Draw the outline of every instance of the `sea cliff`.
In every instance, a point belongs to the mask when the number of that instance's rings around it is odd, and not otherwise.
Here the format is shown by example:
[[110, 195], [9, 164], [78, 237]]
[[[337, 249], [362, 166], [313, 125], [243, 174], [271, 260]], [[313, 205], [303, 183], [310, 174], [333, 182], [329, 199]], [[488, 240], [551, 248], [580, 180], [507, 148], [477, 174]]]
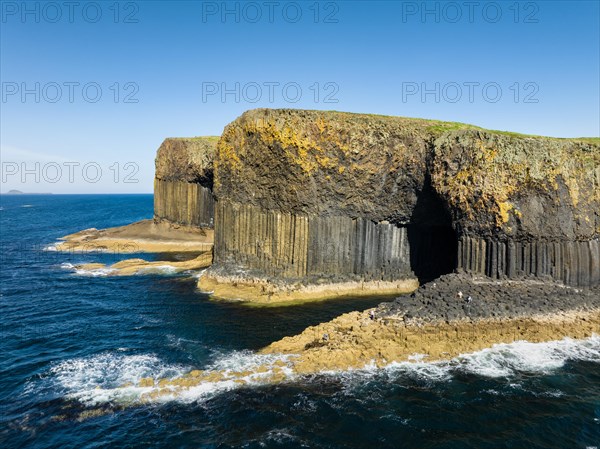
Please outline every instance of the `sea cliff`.
[[164, 220], [183, 225], [213, 228], [214, 206], [212, 191], [213, 185], [213, 169], [214, 155], [218, 137], [196, 137], [194, 138], [167, 138], [158, 149], [155, 161], [154, 204], [154, 220]]
[[325, 111], [281, 110], [256, 109], [247, 112], [226, 127], [218, 143], [214, 162], [215, 230], [214, 264], [200, 280], [199, 286], [218, 296], [266, 302], [295, 298], [294, 291], [319, 288], [325, 297], [333, 291], [355, 294], [385, 283], [390, 294], [411, 291], [423, 282], [456, 270], [486, 275], [495, 279], [520, 279], [531, 276], [556, 280], [571, 286], [596, 286], [600, 281], [600, 150], [598, 139], [559, 139], [492, 131], [458, 123]]
[[91, 228], [63, 237], [54, 247], [60, 251], [98, 251], [116, 253], [139, 253], [146, 252], [176, 255], [179, 261], [166, 263], [159, 261], [150, 262], [142, 259], [129, 259], [107, 266], [96, 262], [72, 266], [75, 271], [92, 274], [128, 275], [152, 272], [166, 267], [172, 272], [204, 268], [212, 263], [214, 204], [212, 191], [213, 183], [213, 164], [218, 137], [196, 137], [192, 138], [166, 138], [158, 149], [155, 160], [154, 201], [154, 218], [114, 228], [102, 229]]
[[[351, 295], [393, 295], [397, 298], [368, 310], [348, 313], [275, 342], [260, 350], [261, 357], [275, 357], [276, 363], [255, 365], [246, 370], [197, 370], [171, 379], [144, 378], [135, 388], [143, 389], [144, 401], [177, 395], [209, 382], [279, 382], [324, 371], [354, 369], [406, 361], [458, 360], [466, 354], [498, 344], [523, 340], [538, 342], [568, 338], [594, 338], [600, 331], [600, 139], [559, 139], [494, 131], [457, 123], [338, 112], [258, 109], [247, 112], [226, 127], [221, 138], [166, 139], [156, 157], [155, 223], [200, 232], [209, 240], [214, 233], [214, 250], [191, 261], [195, 268], [213, 263], [198, 279], [199, 289], [211, 292], [213, 298], [273, 304]], [[146, 261], [127, 261], [114, 269], [152, 268]]]

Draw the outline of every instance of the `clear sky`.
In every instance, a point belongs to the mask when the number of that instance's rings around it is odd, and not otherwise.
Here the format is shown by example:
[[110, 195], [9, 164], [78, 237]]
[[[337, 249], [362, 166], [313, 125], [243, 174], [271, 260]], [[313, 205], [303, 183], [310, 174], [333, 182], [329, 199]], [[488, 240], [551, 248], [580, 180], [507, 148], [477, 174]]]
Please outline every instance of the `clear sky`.
[[400, 2], [337, 1], [179, 2], [142, 1], [132, 2], [60, 2], [2, 1], [0, 73], [2, 83], [1, 118], [2, 193], [12, 188], [30, 192], [79, 193], [151, 192], [155, 151], [165, 137], [219, 135], [225, 126], [247, 109], [259, 107], [282, 107], [342, 110], [466, 122], [488, 128], [559, 137], [600, 136], [600, 10], [598, 1]]

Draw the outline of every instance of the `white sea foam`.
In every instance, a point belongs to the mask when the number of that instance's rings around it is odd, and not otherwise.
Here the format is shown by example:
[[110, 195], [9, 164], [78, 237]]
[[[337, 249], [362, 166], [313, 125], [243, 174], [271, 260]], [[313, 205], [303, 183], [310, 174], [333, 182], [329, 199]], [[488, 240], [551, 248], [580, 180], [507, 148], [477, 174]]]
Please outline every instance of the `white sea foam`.
[[[51, 368], [49, 374], [52, 384], [64, 397], [77, 400], [87, 405], [96, 405], [109, 402], [114, 403], [132, 404], [143, 401], [164, 402], [175, 400], [183, 402], [194, 402], [212, 397], [216, 394], [246, 385], [260, 385], [265, 383], [277, 361], [286, 361], [289, 357], [277, 355], [260, 355], [249, 351], [233, 352], [218, 358], [206, 369], [224, 374], [224, 380], [202, 382], [186, 389], [171, 387], [173, 394], [164, 394], [151, 400], [149, 395], [160, 387], [141, 387], [137, 386], [142, 378], [151, 378], [157, 381], [164, 378], [171, 379], [182, 376], [194, 368], [188, 366], [167, 364], [154, 355], [125, 355], [122, 350], [84, 358], [67, 360]], [[285, 373], [292, 379], [292, 371], [288, 368], [284, 368]], [[257, 371], [258, 367], [271, 367], [266, 371]], [[233, 375], [245, 371], [243, 375]]]
[[76, 266], [70, 263], [63, 263], [60, 268], [67, 269], [73, 271], [75, 275], [96, 277], [100, 277], [107, 276], [119, 270], [111, 268], [106, 267], [91, 269], [83, 269]]
[[[393, 362], [385, 366], [382, 370], [378, 370], [372, 363], [362, 369], [347, 372], [360, 376], [378, 374], [415, 378], [432, 381], [445, 381], [451, 379], [455, 374], [463, 373], [491, 378], [509, 378], [523, 374], [534, 374], [543, 375], [548, 374], [562, 367], [569, 361], [587, 361], [600, 363], [600, 336], [594, 335], [588, 339], [578, 340], [567, 338], [560, 340], [541, 343], [532, 343], [525, 341], [519, 341], [508, 344], [497, 344], [477, 352], [461, 355], [448, 361], [424, 362], [419, 355], [414, 356], [415, 362]], [[337, 372], [328, 374], [341, 374]]]
[[[207, 368], [210, 370], [225, 372], [226, 373], [244, 371], [253, 371], [263, 367], [272, 367], [279, 362], [283, 362], [287, 364], [290, 360], [291, 355], [275, 354], [259, 354], [249, 350], [235, 351], [228, 353], [217, 355], [216, 360]], [[292, 375], [292, 370], [288, 368], [283, 368], [290, 378]]]
[[454, 360], [459, 364], [456, 369], [473, 374], [491, 378], [508, 377], [517, 374], [527, 373], [536, 374], [548, 374], [562, 367], [569, 360], [600, 362], [600, 336], [596, 335], [584, 340], [578, 340], [567, 338], [561, 340], [542, 343], [532, 343], [525, 341], [519, 341], [508, 344], [498, 344], [486, 349], [470, 354], [462, 355]]
[[[111, 275], [119, 272], [119, 268], [104, 267], [89, 269], [84, 269], [76, 265], [69, 263], [61, 263], [61, 268], [73, 271], [75, 275], [85, 276], [100, 277]], [[159, 274], [160, 275], [172, 275], [178, 273], [177, 268], [167, 264], [163, 265], [144, 267], [139, 268], [134, 274], [139, 275]]]
[[[204, 381], [195, 386], [187, 388], [170, 387], [172, 394], [163, 394], [152, 400], [149, 395], [160, 387], [138, 387], [140, 379], [149, 377], [155, 380], [179, 377], [195, 368], [188, 366], [167, 364], [154, 355], [128, 355], [118, 351], [81, 359], [68, 360], [53, 367], [49, 374], [64, 396], [78, 400], [88, 405], [112, 402], [130, 404], [144, 401], [165, 402], [170, 401], [193, 402], [204, 400], [222, 392], [246, 386], [255, 386], [267, 384], [275, 367], [281, 369], [288, 380], [310, 382], [323, 377], [301, 377], [293, 373], [291, 356], [274, 354], [263, 355], [250, 351], [236, 351], [224, 354], [217, 354], [216, 359], [204, 370], [224, 375], [219, 381]], [[524, 341], [507, 344], [500, 344], [474, 353], [462, 355], [449, 361], [435, 362], [393, 362], [381, 370], [372, 363], [362, 369], [321, 373], [326, 377], [330, 376], [343, 380], [345, 389], [362, 386], [366, 380], [395, 381], [400, 378], [438, 382], [448, 381], [457, 374], [467, 373], [472, 375], [495, 378], [513, 378], [523, 373], [544, 375], [562, 367], [568, 360], [600, 362], [600, 336], [595, 335], [585, 340], [566, 339], [544, 343], [531, 343]], [[556, 396], [562, 393], [557, 390], [549, 393]], [[134, 386], [122, 387], [129, 382]], [[519, 389], [519, 383], [512, 383]]]
[[202, 269], [197, 271], [195, 270], [187, 270], [182, 273], [189, 275], [193, 278], [196, 279], [200, 279], [203, 274], [206, 270], [207, 269]]
[[187, 339], [170, 334], [169, 333], [166, 337], [169, 346], [176, 348], [184, 348], [190, 345], [198, 346], [202, 345], [202, 342], [198, 340]]
[[320, 373], [326, 376], [342, 379], [345, 385], [350, 388], [363, 386], [364, 382], [375, 378], [379, 381], [394, 380], [392, 379], [402, 378], [438, 382], [450, 380], [453, 375], [449, 362], [402, 361], [404, 362], [392, 362], [380, 369], [373, 361], [360, 368], [338, 371], [324, 371]]
[[294, 434], [294, 428], [276, 428], [268, 431], [256, 439], [249, 440], [247, 443], [252, 444], [258, 443], [259, 447], [273, 446], [273, 443], [278, 446], [283, 445], [290, 445], [294, 447], [311, 447], [311, 442], [305, 440]]
[[125, 383], [137, 384], [143, 377], [168, 378], [179, 376], [186, 372], [189, 368], [182, 366], [164, 363], [156, 356], [152, 354], [130, 355], [123, 354], [124, 350], [115, 353], [109, 352], [86, 358], [79, 358], [64, 361], [50, 369], [49, 376], [53, 387], [66, 397], [78, 400], [89, 405], [108, 402], [127, 402], [137, 399], [142, 392], [151, 390], [149, 388], [129, 387], [121, 388]]
[[185, 371], [185, 367], [163, 363], [158, 357], [152, 354], [144, 354], [132, 355], [122, 354], [127, 351], [118, 350], [118, 353], [108, 352], [103, 353], [87, 358], [79, 358], [64, 361], [50, 369], [51, 375], [70, 393], [97, 387], [106, 388], [117, 387], [128, 382], [134, 383], [145, 377], [170, 377], [180, 375]]
[[165, 264], [166, 265], [151, 266], [147, 267], [143, 267], [138, 270], [137, 274], [164, 274], [168, 275], [177, 273], [177, 268], [173, 266]]

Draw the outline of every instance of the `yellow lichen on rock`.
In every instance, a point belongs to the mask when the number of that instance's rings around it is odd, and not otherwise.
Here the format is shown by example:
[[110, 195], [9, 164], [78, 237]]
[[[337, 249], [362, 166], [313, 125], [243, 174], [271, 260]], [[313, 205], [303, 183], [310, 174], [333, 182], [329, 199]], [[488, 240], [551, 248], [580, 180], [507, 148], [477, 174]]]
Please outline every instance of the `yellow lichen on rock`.
[[[486, 221], [497, 228], [510, 234], [516, 229], [510, 215], [534, 222], [542, 217], [529, 216], [529, 198], [535, 197], [549, 206], [549, 197], [556, 202], [555, 207], [572, 208], [575, 214], [588, 215], [594, 203], [600, 201], [600, 189], [594, 182], [594, 170], [600, 166], [600, 148], [597, 144], [574, 140], [536, 137], [514, 136], [492, 131], [466, 129], [440, 135], [436, 140], [432, 179], [434, 187], [466, 220], [465, 226], [469, 227], [476, 217], [491, 216], [489, 220], [478, 219], [478, 228]], [[590, 193], [583, 204], [582, 190]], [[561, 186], [567, 187], [567, 196], [560, 193]], [[540, 214], [539, 208], [533, 213]]]
[[504, 202], [497, 203], [500, 210], [500, 213], [501, 223], [498, 223], [499, 226], [508, 223], [510, 217], [509, 213], [514, 209], [514, 205], [508, 201], [504, 201]]

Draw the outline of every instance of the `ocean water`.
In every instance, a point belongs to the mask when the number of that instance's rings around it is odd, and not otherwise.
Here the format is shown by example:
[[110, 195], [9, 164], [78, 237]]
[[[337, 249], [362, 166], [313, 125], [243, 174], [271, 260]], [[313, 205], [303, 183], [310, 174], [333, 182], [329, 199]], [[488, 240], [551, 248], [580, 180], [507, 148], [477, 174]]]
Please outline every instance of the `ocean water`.
[[76, 272], [71, 266], [84, 261], [113, 262], [133, 255], [62, 253], [51, 250], [57, 237], [86, 228], [121, 225], [152, 216], [152, 195], [58, 195], [50, 196], [0, 196], [1, 259], [0, 264], [0, 448], [112, 448], [131, 447], [222, 448], [585, 448], [600, 447], [600, 336], [583, 341], [565, 340], [543, 344], [518, 343], [497, 346], [444, 363], [397, 363], [380, 370], [374, 368], [293, 378], [279, 385], [219, 383], [207, 383], [185, 396], [143, 404], [133, 391], [116, 387], [146, 377], [171, 377], [196, 369], [246, 369], [269, 360], [255, 353], [259, 347], [345, 312], [374, 306], [376, 299], [351, 299], [289, 307], [251, 308], [236, 304], [215, 302], [195, 289], [195, 273], [173, 275], [166, 267], [164, 273], [114, 278], [103, 272]]

